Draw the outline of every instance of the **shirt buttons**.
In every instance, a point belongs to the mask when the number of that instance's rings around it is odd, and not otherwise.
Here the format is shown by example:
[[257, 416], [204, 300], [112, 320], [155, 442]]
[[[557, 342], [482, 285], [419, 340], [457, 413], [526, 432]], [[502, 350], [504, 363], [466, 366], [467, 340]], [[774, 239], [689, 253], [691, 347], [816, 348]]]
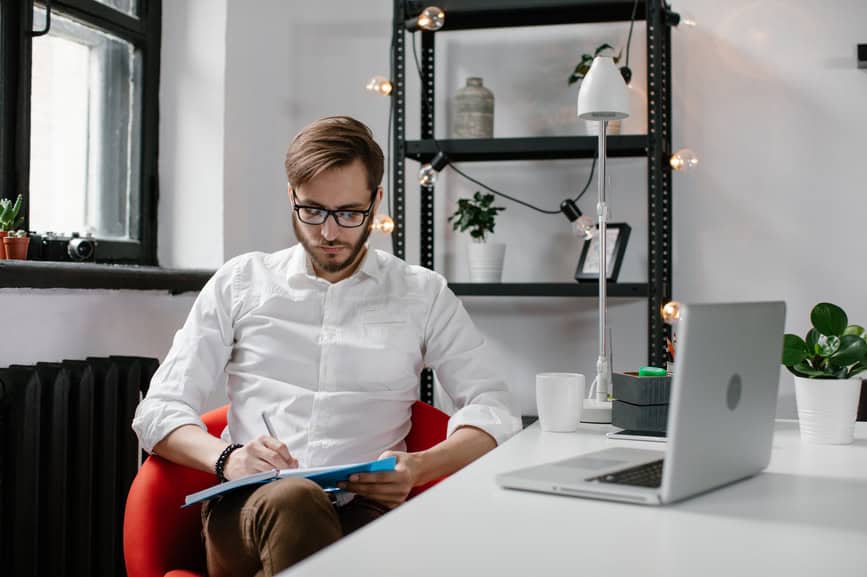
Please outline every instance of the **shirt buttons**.
[[333, 343], [337, 341], [337, 329], [333, 328], [329, 328], [323, 327], [323, 328], [318, 338], [318, 342], [320, 345]]

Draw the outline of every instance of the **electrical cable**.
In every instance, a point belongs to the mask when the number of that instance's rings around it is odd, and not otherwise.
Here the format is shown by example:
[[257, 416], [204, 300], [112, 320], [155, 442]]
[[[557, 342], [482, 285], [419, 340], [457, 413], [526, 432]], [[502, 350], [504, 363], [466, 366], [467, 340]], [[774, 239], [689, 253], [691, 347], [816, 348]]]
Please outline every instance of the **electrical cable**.
[[[543, 209], [499, 191], [468, 175], [456, 167], [453, 163], [449, 162], [450, 168], [464, 178], [484, 188], [492, 193], [541, 213], [551, 215], [558, 214], [562, 214], [562, 210], [549, 210]], [[432, 115], [433, 109], [433, 104], [424, 93], [424, 85], [422, 68], [419, 60], [415, 38], [415, 33], [413, 32], [411, 38], [412, 50], [415, 63], [421, 85], [423, 105], [428, 108], [428, 112]], [[596, 156], [594, 155], [590, 174], [586, 183], [582, 190], [574, 200], [578, 201], [588, 189], [593, 178], [596, 164]], [[431, 136], [431, 140], [438, 152], [442, 152], [446, 154], [435, 137]]]
[[572, 201], [577, 203], [577, 202], [588, 190], [594, 175], [596, 164], [597, 158], [595, 154], [592, 161], [590, 174], [587, 181], [585, 185], [581, 191]]
[[630, 24], [626, 46], [626, 51], [625, 66], [629, 69], [630, 52], [632, 35], [637, 12], [638, 0], [634, 0], [633, 10], [632, 12]]

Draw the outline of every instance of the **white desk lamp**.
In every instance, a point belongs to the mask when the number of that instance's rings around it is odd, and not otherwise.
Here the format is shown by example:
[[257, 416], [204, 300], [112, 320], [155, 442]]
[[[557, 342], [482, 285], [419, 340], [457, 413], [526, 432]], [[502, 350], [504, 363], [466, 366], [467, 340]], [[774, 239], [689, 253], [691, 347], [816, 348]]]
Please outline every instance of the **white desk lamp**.
[[611, 404], [608, 397], [610, 391], [611, 374], [607, 328], [607, 221], [608, 211], [606, 201], [606, 134], [608, 121], [629, 117], [629, 93], [624, 80], [611, 57], [597, 56], [593, 61], [589, 71], [582, 81], [578, 97], [577, 112], [579, 119], [599, 121], [598, 144], [598, 155], [599, 173], [597, 182], [598, 194], [597, 210], [599, 243], [599, 323], [598, 327], [599, 353], [596, 366], [597, 374], [594, 382], [595, 396], [584, 400], [582, 418], [584, 422], [611, 423]]

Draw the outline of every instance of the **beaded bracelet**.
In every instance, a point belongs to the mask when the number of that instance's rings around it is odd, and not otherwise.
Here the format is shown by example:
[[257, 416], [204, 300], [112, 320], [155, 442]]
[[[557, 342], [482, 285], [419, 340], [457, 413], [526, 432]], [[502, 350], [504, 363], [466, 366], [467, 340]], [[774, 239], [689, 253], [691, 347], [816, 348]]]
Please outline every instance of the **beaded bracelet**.
[[217, 460], [215, 466], [215, 473], [220, 483], [225, 482], [228, 480], [224, 475], [224, 468], [230, 454], [237, 449], [238, 449], [244, 446], [241, 444], [230, 444], [222, 451]]

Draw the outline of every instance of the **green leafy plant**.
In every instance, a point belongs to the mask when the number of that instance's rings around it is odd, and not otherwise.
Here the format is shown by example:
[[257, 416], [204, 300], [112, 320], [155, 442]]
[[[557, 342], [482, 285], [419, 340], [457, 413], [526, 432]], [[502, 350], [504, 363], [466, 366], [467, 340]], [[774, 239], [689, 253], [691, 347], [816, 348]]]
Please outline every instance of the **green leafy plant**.
[[[602, 53], [606, 51], [613, 51], [613, 47], [609, 44], [603, 43], [595, 49], [593, 54], [586, 53], [582, 54], [578, 63], [572, 73], [569, 77], [568, 82], [570, 85], [575, 83], [584, 78], [588, 72], [594, 58]], [[621, 54], [612, 57], [615, 64], [619, 62]]]
[[784, 334], [782, 362], [793, 375], [801, 377], [824, 379], [849, 379], [867, 369], [867, 338], [864, 327], [857, 325], [849, 325], [847, 316], [843, 309], [831, 303], [819, 303], [812, 309], [810, 317], [813, 328], [809, 330], [804, 339], [794, 334]]
[[495, 221], [498, 212], [505, 210], [505, 208], [492, 206], [494, 198], [493, 194], [482, 195], [480, 191], [476, 191], [472, 199], [464, 198], [458, 200], [458, 208], [448, 221], [453, 223], [453, 230], [463, 232], [470, 228], [470, 235], [473, 239], [484, 242], [486, 233], [494, 233]]
[[0, 231], [10, 231], [16, 229], [23, 223], [24, 217], [18, 217], [23, 201], [23, 196], [19, 194], [14, 204], [8, 199], [0, 199]]
[[[578, 63], [569, 77], [568, 82], [569, 86], [583, 79], [588, 72], [595, 57], [607, 51], [613, 52], [614, 48], [610, 44], [604, 43], [596, 48], [593, 54], [583, 53]], [[626, 65], [620, 68], [621, 74], [627, 84], [631, 81], [632, 72]], [[622, 50], [615, 55], [611, 54], [614, 64], [618, 64], [622, 55]]]

